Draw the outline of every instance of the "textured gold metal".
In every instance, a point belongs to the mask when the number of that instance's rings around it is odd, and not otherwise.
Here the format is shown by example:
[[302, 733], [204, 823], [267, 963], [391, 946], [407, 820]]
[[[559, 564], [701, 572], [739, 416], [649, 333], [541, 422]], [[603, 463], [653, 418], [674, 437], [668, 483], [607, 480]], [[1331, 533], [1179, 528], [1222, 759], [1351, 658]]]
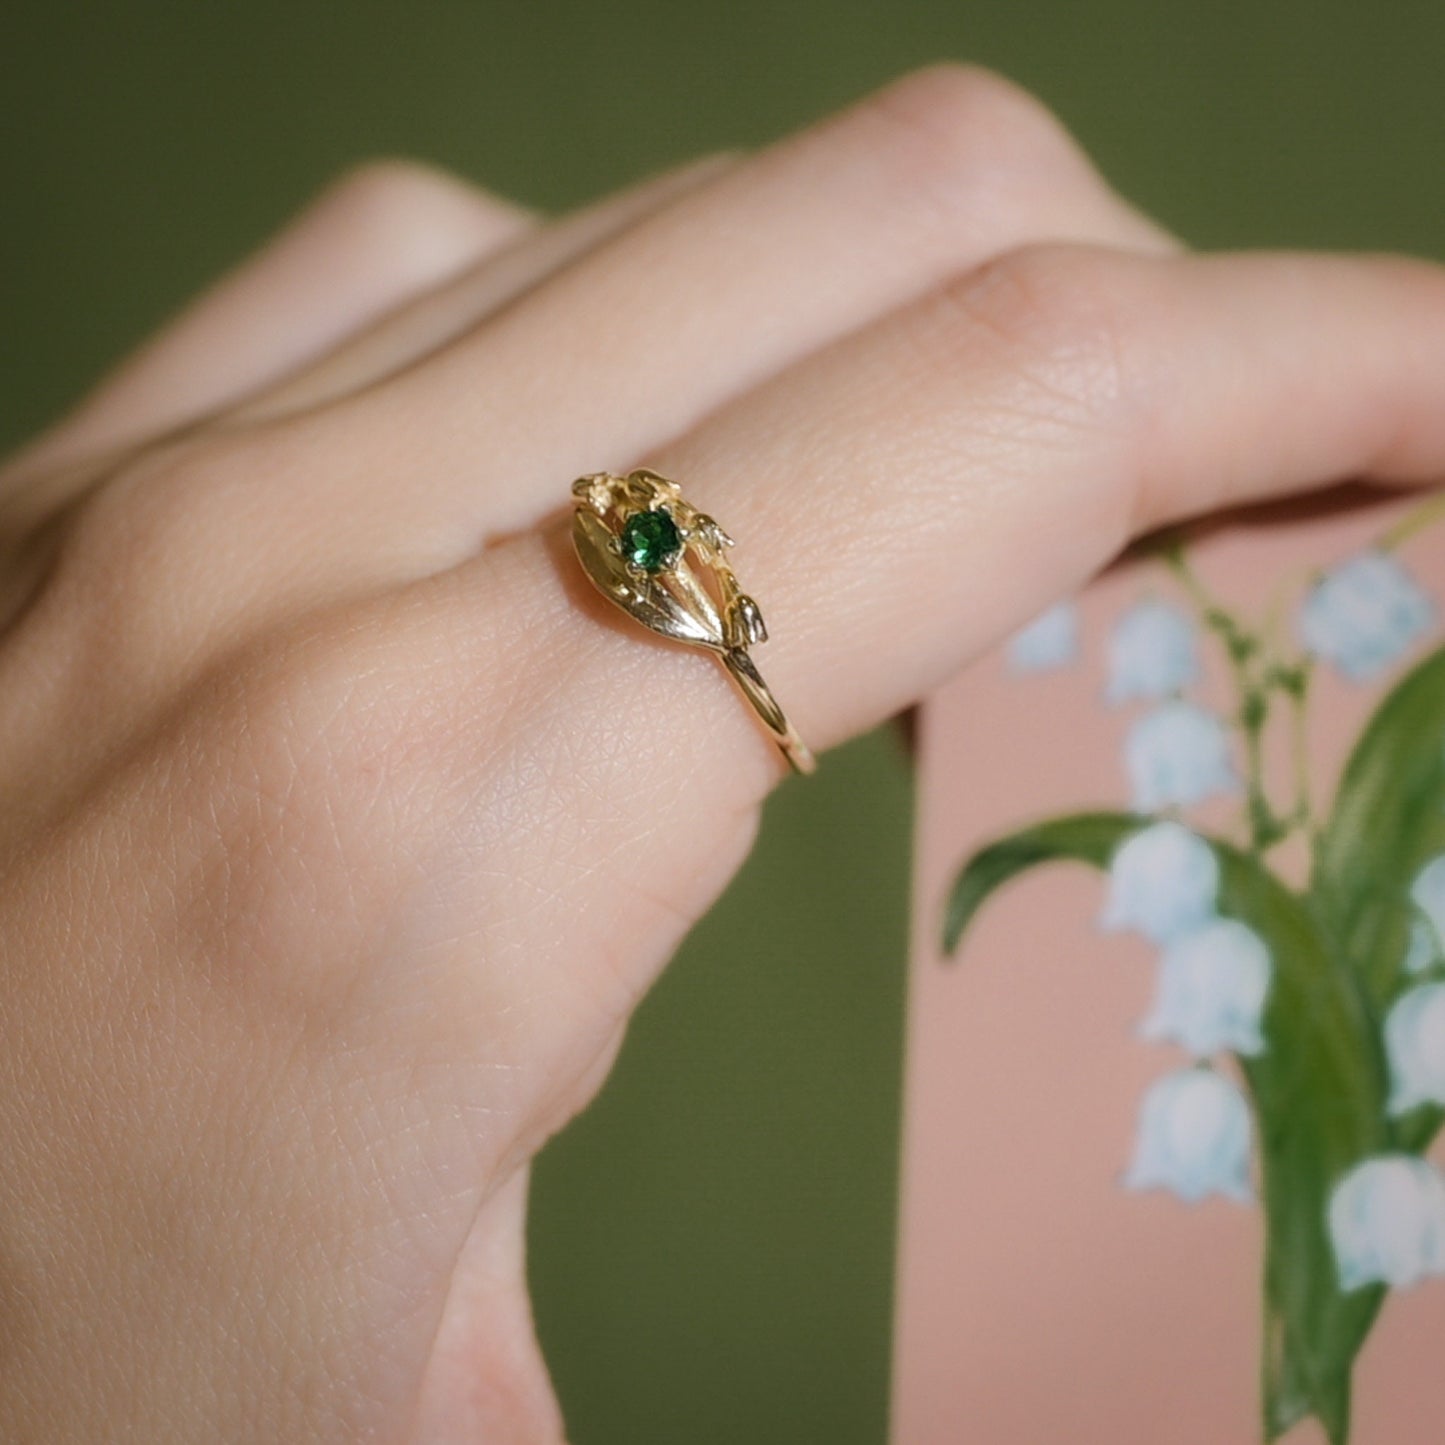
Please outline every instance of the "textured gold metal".
[[[621, 476], [603, 472], [580, 477], [573, 484], [573, 544], [584, 571], [603, 594], [649, 629], [671, 639], [708, 649], [716, 655], [778, 745], [791, 769], [805, 775], [816, 770], [816, 758], [792, 727], [749, 656], [748, 646], [764, 642], [768, 634], [756, 601], [742, 591], [724, 555], [734, 543], [713, 518], [692, 508], [682, 497], [677, 483], [643, 467]], [[649, 571], [626, 556], [620, 538], [629, 515], [648, 510], [665, 510], [671, 517], [683, 542], [680, 556], [659, 570]], [[704, 585], [704, 578], [712, 580], [713, 592]]]

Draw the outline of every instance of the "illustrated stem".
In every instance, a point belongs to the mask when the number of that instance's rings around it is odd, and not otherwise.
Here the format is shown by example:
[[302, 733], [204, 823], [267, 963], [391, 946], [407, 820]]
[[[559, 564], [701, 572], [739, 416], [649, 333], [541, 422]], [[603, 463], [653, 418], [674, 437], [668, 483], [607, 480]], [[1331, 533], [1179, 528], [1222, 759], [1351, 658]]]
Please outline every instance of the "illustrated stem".
[[1313, 673], [1312, 663], [1307, 660], [1299, 666], [1297, 686], [1289, 690], [1291, 714], [1291, 746], [1295, 776], [1296, 798], [1295, 815], [1300, 826], [1306, 830], [1313, 846], [1318, 831], [1315, 823], [1308, 751], [1307, 708]]
[[1246, 772], [1246, 824], [1251, 852], [1260, 856], [1289, 831], [1272, 808], [1264, 783], [1263, 736], [1270, 712], [1270, 687], [1267, 673], [1258, 678], [1250, 662], [1257, 661], [1261, 650], [1259, 639], [1247, 631], [1227, 609], [1215, 599], [1189, 563], [1183, 545], [1175, 541], [1164, 549], [1163, 558], [1194, 604], [1206, 629], [1220, 639], [1234, 681], [1237, 703], [1234, 721], [1244, 741]]
[[1244, 677], [1245, 694], [1241, 708], [1240, 725], [1245, 738], [1249, 820], [1252, 852], [1261, 856], [1286, 830], [1274, 813], [1264, 787], [1263, 735], [1269, 716], [1268, 694], [1254, 686], [1251, 680]]
[[1175, 540], [1165, 545], [1162, 554], [1163, 560], [1187, 592], [1205, 621], [1213, 614], [1220, 610], [1218, 604], [1188, 561], [1183, 543]]

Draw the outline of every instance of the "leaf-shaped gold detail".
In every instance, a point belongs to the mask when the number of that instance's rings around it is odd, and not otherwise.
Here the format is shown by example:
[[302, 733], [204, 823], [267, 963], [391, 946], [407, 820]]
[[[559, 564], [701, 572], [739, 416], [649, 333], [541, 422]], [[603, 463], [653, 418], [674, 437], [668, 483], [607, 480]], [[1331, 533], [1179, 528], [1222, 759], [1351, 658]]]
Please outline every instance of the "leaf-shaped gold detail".
[[647, 628], [672, 639], [721, 650], [725, 647], [722, 622], [715, 603], [682, 561], [672, 572], [636, 576], [630, 571], [617, 546], [615, 537], [602, 518], [589, 509], [580, 507], [574, 510], [572, 532], [575, 550], [585, 571], [599, 590]]

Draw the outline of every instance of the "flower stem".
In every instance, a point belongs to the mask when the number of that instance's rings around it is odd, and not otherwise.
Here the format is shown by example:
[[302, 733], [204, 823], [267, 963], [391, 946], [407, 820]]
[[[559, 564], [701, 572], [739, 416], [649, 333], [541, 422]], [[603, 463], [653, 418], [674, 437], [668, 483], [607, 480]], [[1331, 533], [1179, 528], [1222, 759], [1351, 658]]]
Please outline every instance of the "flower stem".
[[1259, 637], [1245, 628], [1211, 593], [1190, 564], [1183, 545], [1177, 541], [1167, 544], [1162, 553], [1165, 562], [1197, 608], [1204, 626], [1220, 640], [1230, 668], [1238, 700], [1234, 721], [1243, 738], [1246, 768], [1246, 822], [1251, 852], [1260, 855], [1289, 833], [1289, 823], [1273, 810], [1264, 782], [1263, 736], [1271, 713], [1271, 694], [1274, 688], [1273, 668], [1260, 666], [1263, 648]]
[[1307, 659], [1298, 669], [1299, 681], [1298, 687], [1290, 689], [1293, 756], [1296, 786], [1296, 813], [1301, 825], [1313, 830], [1313, 811], [1312, 790], [1307, 747], [1307, 706], [1313, 674], [1312, 661]]

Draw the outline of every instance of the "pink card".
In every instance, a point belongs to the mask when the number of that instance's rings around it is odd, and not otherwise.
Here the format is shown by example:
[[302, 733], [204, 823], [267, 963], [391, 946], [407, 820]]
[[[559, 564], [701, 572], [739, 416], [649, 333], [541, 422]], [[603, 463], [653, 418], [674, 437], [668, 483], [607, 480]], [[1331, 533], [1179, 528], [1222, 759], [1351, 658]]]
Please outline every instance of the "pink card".
[[1264, 1445], [1436, 1445], [1445, 1439], [1445, 684], [1445, 507], [1440, 496], [1354, 497], [1213, 525], [1127, 560], [955, 677], [921, 711], [892, 1438], [896, 1445]]

